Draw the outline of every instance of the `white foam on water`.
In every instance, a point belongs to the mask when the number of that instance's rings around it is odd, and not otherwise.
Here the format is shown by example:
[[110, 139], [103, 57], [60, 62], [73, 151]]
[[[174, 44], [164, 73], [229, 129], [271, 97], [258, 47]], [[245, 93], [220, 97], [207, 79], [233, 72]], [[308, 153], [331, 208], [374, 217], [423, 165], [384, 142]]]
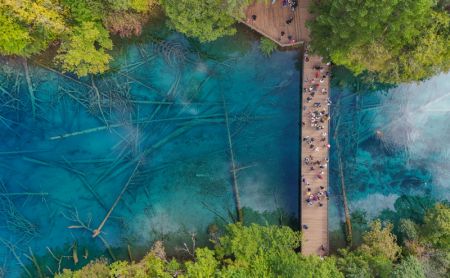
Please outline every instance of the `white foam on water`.
[[207, 63], [200, 61], [198, 62], [197, 62], [195, 66], [195, 70], [199, 72], [206, 73], [208, 72], [209, 68], [207, 64]]
[[364, 210], [367, 214], [367, 219], [373, 219], [379, 216], [382, 211], [386, 209], [390, 210], [395, 211], [394, 204], [397, 199], [398, 199], [399, 195], [395, 194], [384, 195], [379, 193], [371, 194], [366, 197], [367, 198], [357, 200], [350, 203], [350, 211]]
[[141, 242], [139, 243], [144, 243], [154, 239], [154, 235], [152, 233], [160, 235], [166, 235], [178, 231], [181, 227], [178, 222], [173, 219], [169, 212], [157, 207], [156, 206], [151, 214], [142, 214], [135, 216], [133, 220], [130, 224], [130, 233], [136, 236]]
[[448, 181], [450, 177], [450, 84], [450, 73], [446, 74], [442, 74], [420, 83], [404, 84], [390, 91], [390, 93], [381, 100], [386, 104], [395, 104], [399, 108], [394, 110], [386, 110], [382, 113], [386, 119], [394, 119], [387, 124], [388, 128], [384, 129], [384, 135], [383, 139], [387, 145], [392, 145], [407, 150], [409, 156], [411, 161], [418, 163], [433, 175], [433, 182], [438, 186], [433, 189], [433, 196], [442, 199], [450, 199], [449, 185]]
[[270, 192], [266, 181], [267, 179], [261, 171], [257, 173], [246, 177], [239, 180], [241, 199], [241, 203], [245, 205], [245, 207], [249, 207], [256, 211], [260, 212], [269, 211], [273, 211], [277, 209], [275, 201], [275, 196], [272, 198], [273, 202], [270, 201], [270, 196], [274, 194], [273, 192]]

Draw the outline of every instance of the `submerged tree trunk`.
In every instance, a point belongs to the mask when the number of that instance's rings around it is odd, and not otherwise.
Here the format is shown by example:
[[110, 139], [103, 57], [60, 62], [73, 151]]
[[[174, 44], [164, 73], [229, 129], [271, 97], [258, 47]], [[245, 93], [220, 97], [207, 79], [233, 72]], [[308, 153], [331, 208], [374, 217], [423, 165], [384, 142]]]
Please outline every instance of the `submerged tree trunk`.
[[344, 179], [343, 169], [342, 165], [342, 161], [340, 153], [339, 145], [336, 139], [338, 158], [339, 171], [341, 182], [341, 187], [343, 203], [344, 211], [345, 214], [346, 238], [347, 243], [350, 247], [352, 244], [352, 238], [353, 240], [352, 231], [351, 218], [349, 210], [347, 201], [345, 184]]
[[106, 223], [114, 209], [117, 205], [121, 199], [123, 195], [126, 191], [128, 187], [136, 173], [141, 161], [138, 161], [138, 162], [131, 175], [127, 182], [122, 189], [122, 190], [118, 196], [108, 212], [107, 213], [104, 219], [101, 223], [98, 228], [93, 231], [93, 233], [92, 237], [96, 237], [100, 234], [103, 227]]
[[31, 101], [33, 118], [35, 118], [36, 114], [36, 100], [33, 87], [31, 78], [29, 72], [28, 64], [26, 59], [22, 59], [22, 63], [24, 68], [25, 76]]
[[229, 123], [228, 113], [226, 104], [224, 94], [222, 93], [223, 104], [225, 116], [225, 120], [227, 131], [228, 142], [230, 155], [231, 165], [231, 170], [233, 181], [233, 191], [235, 202], [237, 217], [237, 218], [239, 222], [243, 222], [243, 214], [240, 199], [238, 183], [237, 178], [237, 170], [234, 155], [233, 147], [230, 130]]

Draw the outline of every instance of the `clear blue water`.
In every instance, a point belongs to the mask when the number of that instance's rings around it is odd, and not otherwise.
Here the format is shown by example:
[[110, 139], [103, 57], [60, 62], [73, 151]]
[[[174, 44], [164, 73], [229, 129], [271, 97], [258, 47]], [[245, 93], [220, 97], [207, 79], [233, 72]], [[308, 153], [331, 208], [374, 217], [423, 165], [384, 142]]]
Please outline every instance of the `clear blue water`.
[[364, 212], [367, 220], [378, 217], [395, 222], [392, 212], [400, 215], [395, 217], [415, 217], [414, 212], [422, 213], [424, 207], [431, 205], [436, 200], [450, 200], [450, 157], [450, 73], [439, 75], [420, 83], [404, 84], [382, 91], [361, 90], [358, 94], [347, 85], [344, 89], [336, 87], [332, 89], [333, 104], [332, 111], [332, 129], [331, 176], [333, 193], [338, 197], [333, 199], [334, 205], [330, 210], [330, 230], [335, 232], [331, 238], [340, 239], [331, 242], [336, 246], [341, 246], [342, 240], [341, 226], [343, 216], [339, 167], [339, 155], [342, 160], [344, 180], [351, 213]]
[[[30, 272], [35, 270], [26, 255], [34, 254], [44, 271], [47, 264], [54, 272], [56, 264], [48, 249], [58, 256], [71, 256], [73, 243], [77, 243], [79, 266], [99, 255], [111, 256], [105, 250], [105, 241], [116, 258], [126, 258], [128, 244], [136, 259], [154, 240], [163, 239], [173, 251], [184, 242], [190, 243], [191, 233], [196, 233], [198, 241], [205, 242], [208, 225], [232, 220], [235, 215], [230, 156], [224, 102], [229, 118], [229, 127], [238, 174], [237, 179], [242, 206], [253, 210], [248, 216], [259, 221], [272, 221], [270, 213], [298, 215], [298, 172], [299, 72], [296, 65], [299, 55], [297, 51], [277, 52], [268, 59], [261, 55], [255, 40], [242, 35], [221, 40], [213, 44], [200, 46], [177, 34], [168, 34], [164, 41], [149, 41], [130, 43], [118, 48], [112, 73], [102, 76], [76, 80], [68, 75], [63, 76], [30, 62], [29, 70], [36, 98], [36, 117], [33, 118], [29, 93], [22, 65], [11, 62], [3, 64], [0, 76], [1, 93], [0, 152], [0, 177], [2, 184], [0, 199], [0, 262], [9, 277], [16, 277], [22, 270], [20, 263], [26, 264]], [[90, 230], [98, 227], [124, 187], [128, 186], [102, 230], [100, 237], [93, 238]], [[23, 192], [45, 193], [38, 196], [4, 195]], [[62, 265], [71, 266], [72, 259], [65, 258]], [[87, 248], [89, 257], [82, 258]]]
[[[170, 250], [176, 250], [196, 232], [198, 241], [205, 243], [208, 226], [212, 223], [222, 224], [236, 217], [232, 187], [231, 165], [224, 102], [229, 118], [229, 126], [238, 173], [239, 191], [242, 205], [252, 210], [245, 213], [246, 221], [278, 222], [282, 215], [285, 224], [298, 214], [298, 170], [299, 76], [297, 51], [277, 52], [269, 58], [261, 56], [255, 39], [241, 32], [237, 36], [206, 45], [200, 45], [168, 31], [162, 39], [147, 39], [118, 46], [112, 72], [103, 76], [78, 80], [69, 75], [63, 76], [31, 62], [29, 68], [36, 98], [36, 117], [33, 118], [29, 93], [23, 67], [20, 63], [2, 61], [0, 76], [0, 137], [2, 141], [0, 152], [0, 265], [9, 278], [19, 276], [24, 263], [30, 272], [35, 270], [26, 255], [34, 254], [41, 266], [56, 270], [56, 261], [50, 256], [49, 249], [57, 256], [71, 256], [76, 241], [79, 260], [77, 267], [98, 256], [111, 256], [105, 249], [106, 242], [116, 258], [128, 258], [127, 245], [137, 258], [157, 239], [163, 239]], [[331, 186], [334, 205], [330, 209], [330, 230], [334, 247], [342, 243], [342, 212], [338, 156], [342, 158], [344, 179], [352, 213], [365, 210], [368, 219], [405, 208], [397, 204], [400, 196], [421, 196], [426, 200], [450, 198], [448, 187], [450, 142], [449, 138], [450, 76], [442, 74], [419, 84], [402, 85], [385, 92], [351, 92], [350, 87], [332, 90], [332, 115]], [[93, 238], [90, 231], [75, 226], [86, 225], [90, 230], [98, 227], [126, 184], [127, 188], [102, 230], [101, 237]], [[72, 258], [63, 258], [63, 266], [73, 267]], [[24, 192], [43, 193], [31, 196], [7, 195]], [[411, 211], [419, 204], [410, 204]], [[84, 259], [85, 249], [90, 254]]]

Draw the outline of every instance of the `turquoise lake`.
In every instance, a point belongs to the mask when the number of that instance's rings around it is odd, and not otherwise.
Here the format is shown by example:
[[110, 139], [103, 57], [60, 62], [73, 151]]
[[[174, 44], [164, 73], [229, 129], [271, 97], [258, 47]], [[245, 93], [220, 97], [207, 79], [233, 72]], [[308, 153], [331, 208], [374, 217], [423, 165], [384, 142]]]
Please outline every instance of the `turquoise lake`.
[[[0, 257], [8, 274], [14, 276], [21, 271], [21, 262], [34, 272], [29, 256], [34, 255], [41, 264], [55, 271], [58, 262], [49, 254], [71, 256], [76, 243], [80, 266], [99, 255], [128, 259], [128, 245], [134, 258], [139, 258], [155, 239], [165, 240], [169, 253], [183, 247], [184, 242], [191, 244], [191, 235], [196, 234], [197, 244], [207, 244], [207, 231], [210, 224], [222, 225], [236, 218], [229, 133], [237, 171], [237, 181], [241, 204], [246, 210], [246, 222], [294, 224], [298, 214], [298, 160], [299, 86], [298, 51], [275, 53], [270, 59], [261, 55], [256, 42], [244, 34], [202, 46], [191, 42], [179, 34], [170, 33], [163, 39], [155, 38], [118, 47], [112, 72], [102, 76], [77, 79], [70, 75], [63, 75], [29, 61], [29, 75], [33, 84], [36, 114], [34, 118], [24, 67], [11, 61], [3, 63], [1, 76], [2, 98], [0, 132], [2, 140], [0, 155], [1, 202]], [[100, 236], [93, 238], [93, 230], [99, 227], [119, 195], [120, 200], [101, 230]], [[73, 260], [65, 258], [62, 266], [71, 267]], [[40, 193], [33, 195], [16, 195], [25, 192]]]
[[438, 201], [450, 200], [450, 89], [450, 73], [437, 75], [421, 83], [403, 84], [394, 88], [379, 90], [367, 90], [359, 83], [348, 83], [343, 87], [333, 87], [332, 92], [333, 103], [332, 108], [331, 136], [332, 146], [330, 161], [331, 190], [336, 198], [332, 199], [333, 204], [329, 211], [330, 243], [335, 248], [343, 245], [342, 223], [344, 217], [341, 188], [343, 174], [350, 211], [352, 215], [356, 243], [361, 231], [370, 220], [377, 217], [395, 223], [401, 218], [410, 218], [421, 222], [424, 210]]
[[[211, 44], [201, 45], [168, 31], [158, 38], [149, 33], [139, 41], [129, 42], [116, 48], [111, 72], [101, 76], [78, 79], [69, 74], [63, 75], [40, 64], [39, 60], [29, 63], [29, 74], [36, 99], [34, 116], [23, 64], [2, 59], [0, 78], [0, 187], [0, 265], [7, 277], [18, 277], [23, 270], [22, 264], [31, 272], [35, 271], [29, 258], [33, 255], [47, 273], [57, 270], [57, 260], [51, 256], [72, 256], [75, 245], [79, 258], [78, 267], [99, 256], [128, 259], [130, 253], [135, 258], [142, 256], [154, 240], [164, 240], [169, 253], [179, 250], [185, 242], [190, 245], [193, 233], [198, 244], [206, 244], [208, 227], [212, 224], [221, 225], [236, 218], [233, 184], [231, 149], [236, 163], [239, 194], [246, 222], [295, 224], [298, 216], [300, 51], [275, 52], [269, 59], [259, 52], [257, 38], [244, 32]], [[350, 88], [332, 88], [332, 147], [330, 159], [333, 205], [330, 209], [330, 227], [336, 248], [342, 242], [339, 155], [342, 161], [345, 184], [352, 211], [365, 210], [368, 219], [378, 216], [388, 209], [395, 210], [395, 201], [402, 195], [423, 197], [427, 199], [450, 199], [448, 188], [450, 143], [450, 75], [442, 74], [420, 84], [403, 85], [383, 92], [356, 93]], [[119, 201], [102, 228], [100, 236], [93, 238], [92, 231], [98, 228], [119, 196]], [[74, 267], [72, 258], [62, 258], [63, 266]]]

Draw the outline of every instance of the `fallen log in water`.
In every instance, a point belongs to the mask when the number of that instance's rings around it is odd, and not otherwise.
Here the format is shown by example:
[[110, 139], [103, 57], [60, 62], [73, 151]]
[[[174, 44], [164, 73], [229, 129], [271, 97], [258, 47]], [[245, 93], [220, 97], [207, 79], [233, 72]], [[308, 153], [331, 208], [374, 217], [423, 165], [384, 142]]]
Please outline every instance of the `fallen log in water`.
[[[341, 123], [341, 117], [337, 117], [335, 132], [334, 131], [333, 137], [336, 143], [336, 147], [338, 158], [338, 164], [339, 174], [341, 181], [341, 188], [343, 204], [344, 209], [346, 233], [346, 241], [348, 246], [351, 246], [353, 237], [352, 234], [352, 229], [351, 218], [348, 206], [344, 176], [341, 155], [341, 151], [338, 139], [337, 138], [338, 131]], [[338, 104], [340, 104], [340, 100], [339, 99]]]
[[229, 224], [230, 223], [225, 217], [221, 215], [207, 204], [207, 203], [203, 201], [201, 202], [204, 207], [215, 215], [220, 219], [226, 224]]
[[235, 201], [237, 216], [237, 218], [239, 222], [243, 222], [243, 214], [241, 205], [237, 178], [237, 170], [234, 155], [233, 145], [232, 142], [230, 129], [229, 125], [228, 112], [224, 95], [222, 91], [223, 108], [224, 108], [225, 117], [225, 121], [227, 132], [228, 142], [230, 155], [231, 165], [231, 169], [233, 181], [233, 193]]
[[17, 192], [15, 193], [0, 193], [0, 196], [46, 196], [50, 194], [46, 192]]
[[133, 256], [132, 258], [131, 248], [129, 244], [127, 246], [128, 254], [130, 262], [133, 262]]
[[36, 64], [41, 67], [52, 72], [57, 74], [60, 76], [75, 82], [79, 84], [87, 87], [92, 89], [92, 87], [88, 84], [81, 81], [70, 76], [63, 74], [63, 73], [56, 70], [45, 65], [34, 60], [32, 63]]
[[339, 174], [341, 181], [341, 188], [343, 204], [345, 217], [346, 237], [346, 241], [349, 246], [351, 246], [353, 237], [352, 234], [352, 229], [351, 218], [348, 206], [346, 193], [346, 189], [344, 180], [344, 176], [342, 163], [341, 154], [340, 155], [341, 150], [339, 144], [339, 142], [336, 137], [338, 128], [339, 128], [339, 120], [341, 119], [338, 119], [338, 124], [336, 128], [336, 131], [334, 136], [336, 144], [336, 148], [338, 157], [338, 162]]
[[[39, 231], [36, 225], [32, 223], [24, 216], [17, 209], [14, 203], [10, 200], [8, 195], [0, 195], [0, 215], [4, 216], [4, 223], [8, 229], [13, 231], [16, 233], [22, 233], [22, 236], [28, 240], [30, 240], [37, 236]], [[6, 187], [0, 179], [0, 188], [2, 192], [7, 194]]]
[[121, 199], [123, 195], [126, 191], [128, 187], [136, 173], [138, 168], [139, 167], [141, 162], [139, 160], [138, 162], [132, 173], [129, 178], [127, 182], [123, 187], [122, 190], [118, 196], [103, 220], [98, 227], [98, 228], [93, 230], [93, 234], [92, 237], [96, 237], [100, 234], [102, 229], [106, 223], [110, 216], [113, 211]]
[[25, 257], [31, 261], [34, 266], [36, 270], [36, 272], [39, 278], [44, 278], [44, 276], [37, 260], [32, 251], [31, 247], [29, 247], [29, 249], [30, 255], [24, 254]]
[[24, 271], [29, 277], [34, 277], [24, 264], [20, 258], [17, 254], [15, 250], [16, 247], [14, 245], [7, 241], [1, 238], [0, 239], [0, 243], [1, 243], [9, 250], [16, 260], [17, 262], [21, 267]]
[[31, 78], [29, 74], [29, 71], [27, 61], [26, 59], [23, 59], [22, 62], [24, 68], [26, 80], [30, 97], [32, 108], [33, 119], [36, 115], [36, 100], [32, 83]]
[[135, 120], [128, 123], [122, 123], [102, 126], [83, 130], [56, 136], [50, 137], [50, 140], [54, 140], [63, 139], [70, 137], [87, 134], [105, 130], [109, 130], [109, 129], [122, 127], [126, 126], [130, 124], [144, 124], [160, 122], [179, 121], [201, 119], [213, 118], [223, 116], [223, 114], [210, 114], [212, 115], [195, 116], [177, 117], [171, 118], [167, 118], [148, 120]]
[[102, 208], [107, 209], [106, 205], [105, 205], [100, 197], [94, 189], [89, 183], [86, 178], [84, 173], [74, 168], [69, 165], [59, 164], [52, 164], [44, 161], [29, 157], [24, 156], [22, 159], [29, 162], [48, 167], [57, 168], [61, 168], [66, 170], [78, 176], [82, 183], [85, 187], [92, 195], [97, 201]]
[[[58, 264], [58, 268], [57, 273], [60, 273], [61, 272], [61, 268], [62, 260], [65, 256], [57, 257], [55, 255], [52, 251], [47, 245], [46, 248], [48, 251], [50, 255]], [[51, 269], [50, 271], [52, 272]]]
[[50, 137], [50, 140], [64, 139], [65, 138], [81, 135], [92, 133], [105, 130], [112, 128], [115, 128], [124, 126], [124, 124], [112, 124], [114, 125], [95, 127], [97, 128], [91, 128], [80, 131], [69, 133], [64, 134], [62, 135], [54, 136]]
[[[67, 227], [67, 228], [72, 229], [83, 229], [90, 232], [90, 233], [94, 233], [94, 230], [90, 228], [90, 219], [88, 224], [86, 225], [80, 218], [77, 210], [75, 209], [74, 213], [73, 211], [71, 218], [63, 213], [60, 213], [64, 216], [63, 217], [78, 224], [79, 225], [72, 225]], [[111, 247], [104, 237], [103, 238], [100, 234], [98, 237], [103, 243], [111, 257], [114, 261], [117, 260], [115, 256], [112, 251]]]
[[0, 152], [0, 156], [5, 155], [3, 156], [11, 155], [24, 154], [29, 153], [46, 152], [49, 150], [33, 150], [27, 151], [29, 150], [25, 150], [23, 151], [12, 151]]

